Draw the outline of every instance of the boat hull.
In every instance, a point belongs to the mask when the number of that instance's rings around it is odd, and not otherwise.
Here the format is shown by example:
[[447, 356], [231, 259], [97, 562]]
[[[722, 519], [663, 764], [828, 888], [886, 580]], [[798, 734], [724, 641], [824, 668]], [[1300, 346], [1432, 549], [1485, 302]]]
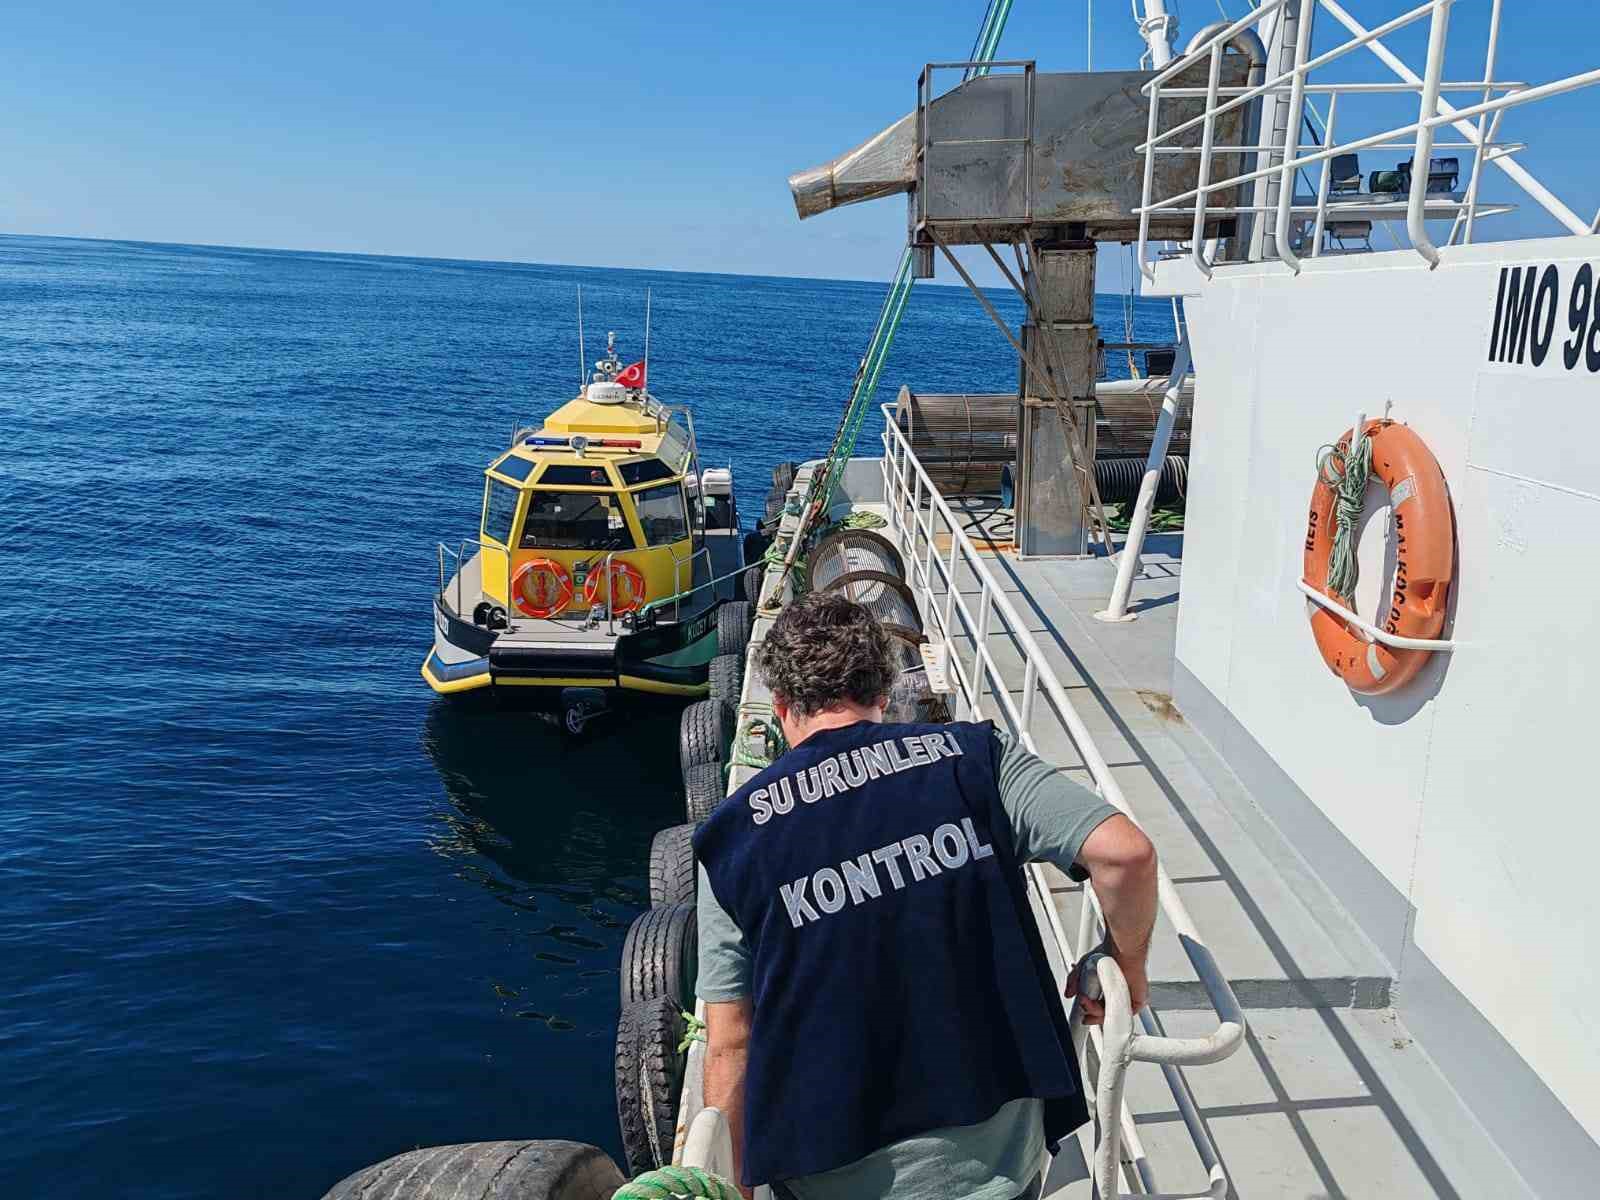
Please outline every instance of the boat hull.
[[452, 699], [469, 693], [490, 694], [502, 705], [525, 709], [561, 708], [564, 694], [573, 688], [690, 698], [706, 695], [710, 662], [717, 652], [715, 604], [685, 619], [615, 636], [598, 629], [589, 638], [574, 633], [571, 623], [549, 622], [522, 623], [515, 631], [493, 631], [460, 619], [438, 595], [434, 599], [434, 645], [420, 667], [422, 677], [436, 694]]

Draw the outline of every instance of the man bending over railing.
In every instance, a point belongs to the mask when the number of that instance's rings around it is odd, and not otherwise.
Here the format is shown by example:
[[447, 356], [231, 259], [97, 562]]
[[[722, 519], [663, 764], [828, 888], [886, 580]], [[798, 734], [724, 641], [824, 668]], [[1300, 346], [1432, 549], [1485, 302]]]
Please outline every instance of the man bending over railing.
[[[698, 993], [707, 1005], [706, 1103], [726, 1114], [744, 1187], [765, 1183], [794, 1200], [1037, 1197], [1046, 1150], [1088, 1119], [1078, 1063], [1025, 891], [1023, 863], [1045, 860], [1094, 885], [1110, 931], [1104, 950], [1122, 967], [1136, 1011], [1148, 996], [1145, 960], [1157, 906], [1156, 852], [1136, 824], [987, 724], [897, 725], [882, 721], [894, 674], [887, 636], [867, 609], [837, 595], [813, 594], [788, 607], [759, 646], [757, 662], [791, 750], [724, 801], [694, 836], [700, 864]], [[1086, 1022], [1100, 1020], [1100, 1005], [1081, 997]]]

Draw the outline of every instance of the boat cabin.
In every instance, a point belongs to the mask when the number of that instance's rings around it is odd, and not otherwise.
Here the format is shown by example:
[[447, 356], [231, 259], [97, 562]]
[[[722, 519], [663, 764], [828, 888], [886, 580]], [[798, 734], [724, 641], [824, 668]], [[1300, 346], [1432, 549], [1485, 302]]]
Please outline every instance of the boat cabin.
[[690, 589], [693, 579], [693, 561], [706, 524], [696, 468], [692, 424], [655, 404], [639, 401], [618, 383], [600, 380], [550, 415], [540, 429], [519, 431], [513, 446], [487, 467], [481, 518], [482, 588], [487, 600], [505, 606], [512, 618], [586, 618], [595, 607], [619, 616]]

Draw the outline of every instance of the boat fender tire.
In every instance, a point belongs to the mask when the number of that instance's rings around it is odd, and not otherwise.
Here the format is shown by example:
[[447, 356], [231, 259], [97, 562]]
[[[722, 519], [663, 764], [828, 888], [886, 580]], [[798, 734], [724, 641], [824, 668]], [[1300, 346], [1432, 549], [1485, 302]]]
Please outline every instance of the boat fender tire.
[[623, 1008], [642, 1001], [665, 997], [682, 1009], [692, 1009], [695, 1001], [694, 988], [698, 965], [698, 944], [695, 903], [689, 901], [647, 910], [634, 920], [625, 938], [621, 960], [620, 1000]]
[[727, 793], [724, 772], [721, 763], [710, 762], [696, 764], [686, 769], [684, 776], [686, 818], [692, 824], [697, 824], [707, 818], [722, 801]]
[[684, 709], [680, 722], [680, 762], [685, 778], [690, 767], [705, 762], [721, 763], [726, 761], [727, 751], [733, 740], [735, 719], [732, 708], [719, 699], [706, 699], [692, 704]]
[[747, 600], [725, 602], [718, 607], [716, 615], [717, 627], [717, 649], [719, 655], [734, 654], [743, 654], [749, 643], [753, 625], [754, 606]]
[[[1448, 488], [1441, 469], [1422, 439], [1408, 426], [1387, 420], [1370, 421], [1364, 430], [1371, 439], [1371, 479], [1380, 481], [1389, 494], [1396, 540], [1395, 581], [1377, 625], [1392, 635], [1423, 639], [1440, 639], [1445, 623], [1454, 565], [1455, 526]], [[1424, 649], [1396, 649], [1365, 640], [1334, 613], [1307, 602], [1314, 639], [1325, 663], [1354, 692], [1365, 695], [1385, 694], [1401, 688], [1416, 676], [1434, 652]], [[1303, 562], [1303, 579], [1348, 609], [1353, 601], [1329, 591], [1326, 585], [1334, 538], [1335, 493], [1320, 473], [1311, 498]], [[1349, 445], [1348, 435], [1339, 444], [1341, 450]]]
[[773, 541], [769, 535], [757, 530], [745, 533], [742, 544], [744, 563], [751, 564], [760, 562]]
[[758, 562], [750, 566], [746, 567], [741, 576], [741, 588], [743, 592], [743, 598], [754, 605], [759, 604], [766, 573], [765, 563]]
[[744, 657], [741, 653], [720, 653], [712, 659], [708, 669], [710, 696], [723, 702], [736, 709], [738, 705], [743, 685]]
[[656, 833], [652, 841], [649, 859], [649, 884], [652, 908], [669, 907], [684, 903], [693, 904], [696, 898], [697, 873], [692, 841], [695, 825], [691, 823], [669, 827]]
[[354, 1172], [325, 1193], [324, 1200], [442, 1200], [455, 1195], [479, 1200], [608, 1200], [626, 1179], [610, 1157], [595, 1146], [560, 1140], [533, 1141], [519, 1140], [448, 1145], [411, 1150]]
[[614, 1062], [618, 1120], [629, 1174], [634, 1176], [670, 1163], [687, 1056], [679, 1052], [687, 1027], [679, 1005], [663, 997], [625, 1008], [619, 1020]]

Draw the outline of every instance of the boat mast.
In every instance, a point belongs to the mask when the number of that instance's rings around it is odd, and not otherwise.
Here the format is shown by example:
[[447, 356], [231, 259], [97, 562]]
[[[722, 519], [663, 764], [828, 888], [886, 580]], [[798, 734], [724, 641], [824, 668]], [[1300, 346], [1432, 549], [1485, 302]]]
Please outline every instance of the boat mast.
[[582, 294], [582, 288], [580, 283], [577, 288], [577, 309], [580, 361], [579, 395], [583, 393], [587, 385], [587, 375], [588, 369], [584, 344]]

